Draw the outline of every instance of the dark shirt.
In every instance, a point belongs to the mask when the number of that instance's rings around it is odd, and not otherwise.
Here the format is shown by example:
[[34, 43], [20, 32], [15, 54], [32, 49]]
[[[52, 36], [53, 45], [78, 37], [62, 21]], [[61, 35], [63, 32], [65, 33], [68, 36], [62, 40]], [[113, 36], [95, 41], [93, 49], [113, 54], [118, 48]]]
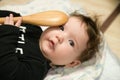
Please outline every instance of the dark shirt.
[[42, 54], [39, 47], [39, 39], [42, 32], [41, 28], [37, 26], [29, 24], [25, 24], [21, 27], [19, 28], [15, 26], [9, 25], [0, 25], [0, 80], [43, 80], [48, 71], [49, 67], [48, 61], [46, 59]]

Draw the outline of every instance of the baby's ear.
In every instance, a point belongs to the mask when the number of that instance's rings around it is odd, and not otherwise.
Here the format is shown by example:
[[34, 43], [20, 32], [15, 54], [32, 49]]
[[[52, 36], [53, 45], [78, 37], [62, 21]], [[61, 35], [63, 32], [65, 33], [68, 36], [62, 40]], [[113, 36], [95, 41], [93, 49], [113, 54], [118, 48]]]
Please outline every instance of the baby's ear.
[[80, 60], [75, 60], [70, 63], [64, 66], [67, 67], [73, 67], [78, 65], [81, 64]]

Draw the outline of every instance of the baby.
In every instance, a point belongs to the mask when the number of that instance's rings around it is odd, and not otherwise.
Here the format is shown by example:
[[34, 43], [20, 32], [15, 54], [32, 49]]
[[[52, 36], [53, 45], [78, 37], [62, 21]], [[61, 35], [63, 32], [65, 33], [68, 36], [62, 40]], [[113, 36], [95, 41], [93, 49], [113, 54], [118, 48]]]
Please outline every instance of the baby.
[[[63, 25], [59, 26], [51, 27], [48, 28], [41, 34], [38, 33], [40, 37], [35, 40], [33, 39], [37, 37], [35, 37], [32, 38], [31, 33], [23, 33], [25, 34], [26, 44], [23, 44], [29, 48], [24, 47], [23, 46], [23, 50], [24, 52], [20, 55], [16, 57], [20, 57], [20, 59], [16, 59], [24, 62], [25, 66], [21, 66], [22, 62], [17, 69], [21, 69], [25, 72], [21, 73], [17, 74], [18, 80], [19, 78], [22, 80], [33, 80], [33, 79], [37, 80], [41, 80], [43, 79], [43, 75], [42, 74], [43, 71], [44, 73], [44, 68], [45, 68], [47, 64], [44, 64], [45, 67], [41, 67], [43, 62], [39, 63], [44, 58], [50, 61], [51, 66], [62, 67], [68, 68], [73, 67], [79, 65], [84, 62], [91, 59], [94, 55], [95, 57], [97, 50], [98, 52], [98, 47], [100, 43], [100, 33], [96, 23], [90, 18], [75, 12], [71, 14], [68, 21]], [[15, 26], [18, 28], [14, 28], [16, 29], [19, 28], [22, 22], [22, 21], [21, 17], [16, 23], [14, 23], [12, 14], [11, 13], [9, 17], [6, 17], [4, 24], [8, 26], [14, 27]], [[40, 29], [32, 26], [30, 32], [34, 33], [32, 34], [34, 36], [35, 36], [36, 32], [34, 31], [37, 31], [39, 32], [39, 30]], [[3, 42], [6, 40], [2, 41], [2, 39], [0, 43], [2, 43], [4, 44], [0, 44], [0, 46], [6, 45]], [[39, 50], [36, 47], [37, 43], [36, 45], [37, 42], [39, 45]], [[6, 53], [1, 51], [1, 55], [5, 54]], [[25, 77], [20, 76], [18, 75], [24, 74]], [[33, 51], [37, 51], [39, 52], [40, 49], [40, 51], [42, 53], [39, 53]], [[39, 78], [37, 75], [42, 76], [42, 78]], [[27, 27], [23, 29], [26, 29], [30, 27]], [[1, 75], [7, 75], [5, 73]], [[44, 56], [41, 58], [42, 54]], [[10, 58], [12, 56], [7, 56]], [[32, 46], [30, 47], [28, 47], [29, 45]], [[4, 26], [2, 29], [5, 27], [7, 26]], [[38, 30], [34, 30], [34, 28]], [[5, 56], [1, 56], [4, 58]], [[8, 60], [9, 66], [10, 64]], [[18, 33], [13, 33], [15, 34], [17, 34]], [[2, 25], [0, 26], [1, 28], [2, 26]], [[12, 31], [14, 32], [16, 30]], [[18, 64], [17, 61], [16, 64]], [[2, 67], [1, 70], [3, 70]], [[37, 70], [40, 70], [38, 71], [37, 73]], [[37, 74], [36, 75], [32, 75], [35, 74]], [[5, 79], [5, 78], [6, 77], [2, 78]], [[28, 40], [30, 39], [31, 41]], [[36, 41], [38, 40], [39, 42]], [[28, 69], [28, 74], [27, 72]], [[13, 26], [11, 26], [12, 24]], [[0, 37], [2, 37], [1, 35]], [[11, 45], [10, 43], [9, 45]], [[29, 66], [28, 64], [29, 62]], [[1, 68], [1, 64], [0, 66]], [[38, 72], [40, 71], [42, 72]], [[8, 79], [10, 79], [9, 77]], [[12, 63], [11, 64], [12, 66]], [[46, 72], [46, 69], [45, 70]], [[8, 73], [8, 70], [7, 71]], [[29, 76], [29, 79], [28, 78]]]
[[86, 61], [90, 59], [94, 56], [95, 56], [97, 51], [98, 51], [98, 46], [100, 42], [100, 34], [96, 23], [90, 18], [86, 16], [79, 14], [75, 12], [71, 14], [69, 19], [67, 23], [58, 27], [51, 27], [44, 31], [41, 36], [39, 42], [40, 42], [39, 45], [41, 50], [43, 54], [47, 59], [51, 61], [52, 64], [57, 66], [61, 66], [61, 65], [65, 67], [73, 67]]

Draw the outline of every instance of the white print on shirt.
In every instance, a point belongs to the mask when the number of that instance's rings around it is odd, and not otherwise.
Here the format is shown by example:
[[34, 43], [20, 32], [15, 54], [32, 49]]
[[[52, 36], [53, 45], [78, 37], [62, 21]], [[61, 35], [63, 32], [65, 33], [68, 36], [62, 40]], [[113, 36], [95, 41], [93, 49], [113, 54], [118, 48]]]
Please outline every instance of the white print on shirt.
[[20, 54], [23, 54], [23, 49], [21, 48], [16, 48], [16, 54], [19, 50]]
[[20, 32], [21, 30], [24, 34], [26, 31], [26, 27], [20, 26]]
[[[26, 33], [26, 27], [22, 26], [20, 26], [20, 31], [22, 32], [18, 38], [20, 39], [18, 42], [18, 44], [25, 44], [25, 40], [24, 33]], [[23, 49], [18, 47], [17, 49], [16, 47], [16, 53], [20, 52], [20, 54], [24, 54]]]
[[18, 40], [18, 43], [25, 44], [24, 34], [22, 34], [19, 36], [20, 40], [19, 42]]

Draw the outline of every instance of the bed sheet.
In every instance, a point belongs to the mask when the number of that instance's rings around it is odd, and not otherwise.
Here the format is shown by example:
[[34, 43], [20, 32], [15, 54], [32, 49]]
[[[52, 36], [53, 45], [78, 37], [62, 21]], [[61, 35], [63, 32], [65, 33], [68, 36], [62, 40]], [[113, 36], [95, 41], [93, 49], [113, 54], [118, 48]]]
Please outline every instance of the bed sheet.
[[120, 59], [117, 59], [119, 58], [115, 56], [111, 49], [110, 49], [108, 44], [107, 43], [106, 41], [105, 43], [105, 47], [104, 47], [106, 54], [105, 62], [103, 67], [104, 67], [103, 71], [101, 75], [97, 80], [120, 80]]

